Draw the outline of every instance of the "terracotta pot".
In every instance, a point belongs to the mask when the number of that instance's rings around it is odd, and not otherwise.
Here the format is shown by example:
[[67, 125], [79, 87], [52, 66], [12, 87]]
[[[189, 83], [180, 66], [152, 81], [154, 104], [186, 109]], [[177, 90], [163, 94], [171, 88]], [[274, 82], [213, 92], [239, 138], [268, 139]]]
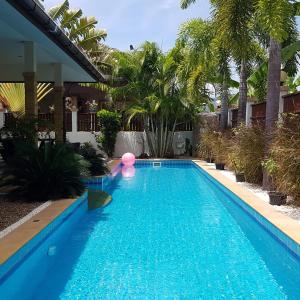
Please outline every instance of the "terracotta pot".
[[278, 206], [286, 204], [286, 200], [287, 196], [279, 192], [275, 191], [270, 191], [268, 192], [269, 196], [269, 203], [272, 205], [280, 205]]
[[215, 163], [216, 169], [219, 170], [225, 170], [225, 164], [223, 163]]

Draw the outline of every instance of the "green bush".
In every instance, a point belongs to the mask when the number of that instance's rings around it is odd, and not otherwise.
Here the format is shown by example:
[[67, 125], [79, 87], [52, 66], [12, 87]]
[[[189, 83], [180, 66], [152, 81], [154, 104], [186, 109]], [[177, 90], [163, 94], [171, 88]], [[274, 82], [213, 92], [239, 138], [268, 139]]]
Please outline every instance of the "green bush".
[[288, 195], [293, 197], [296, 202], [300, 203], [300, 115], [288, 114], [283, 116], [283, 120], [279, 123], [277, 131], [275, 136], [274, 141], [271, 147], [272, 158], [276, 167], [276, 188], [281, 192]]
[[96, 153], [98, 152], [94, 149], [94, 148], [90, 143], [86, 143], [80, 147], [79, 154], [86, 160], [90, 163], [89, 171], [92, 176], [98, 176], [106, 174], [108, 170], [105, 158], [101, 155]]
[[50, 199], [55, 199], [69, 197], [74, 197], [79, 195], [84, 191], [85, 187], [81, 180], [81, 175], [88, 175], [87, 169], [89, 165], [81, 156], [77, 154], [66, 144], [44, 144], [39, 148], [32, 144], [25, 143], [17, 146], [15, 153], [6, 165], [3, 174], [2, 186], [10, 186], [14, 187], [13, 193], [23, 197], [28, 200], [43, 201]]
[[103, 109], [96, 114], [99, 118], [101, 134], [99, 138], [99, 141], [103, 149], [108, 155], [108, 156], [112, 157], [114, 151], [117, 135], [121, 127], [121, 117], [119, 113], [106, 110]]
[[2, 149], [1, 147], [0, 152], [5, 162], [9, 159], [14, 155], [16, 146], [24, 143], [31, 144], [35, 144], [37, 140], [38, 132], [38, 128], [43, 127], [50, 135], [50, 127], [47, 121], [30, 118], [16, 118], [11, 119], [0, 131], [0, 140], [2, 144]]

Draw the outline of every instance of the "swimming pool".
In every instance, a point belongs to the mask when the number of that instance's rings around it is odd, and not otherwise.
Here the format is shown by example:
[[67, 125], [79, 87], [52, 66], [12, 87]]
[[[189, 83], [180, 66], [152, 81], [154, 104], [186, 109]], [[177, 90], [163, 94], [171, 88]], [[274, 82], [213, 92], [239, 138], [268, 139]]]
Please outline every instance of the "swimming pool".
[[[88, 211], [86, 201], [82, 201], [70, 216], [50, 235], [42, 236], [43, 242], [16, 267], [2, 278], [0, 293], [0, 299], [248, 299], [299, 299], [300, 291], [300, 260], [240, 206], [236, 204], [237, 197], [227, 191], [191, 162], [172, 162], [164, 161], [161, 167], [153, 167], [151, 162], [137, 162], [135, 176], [131, 178], [123, 178], [121, 172], [112, 180], [105, 181], [103, 188], [112, 194], [113, 200], [107, 207], [93, 211]], [[94, 184], [93, 189], [102, 188]]]

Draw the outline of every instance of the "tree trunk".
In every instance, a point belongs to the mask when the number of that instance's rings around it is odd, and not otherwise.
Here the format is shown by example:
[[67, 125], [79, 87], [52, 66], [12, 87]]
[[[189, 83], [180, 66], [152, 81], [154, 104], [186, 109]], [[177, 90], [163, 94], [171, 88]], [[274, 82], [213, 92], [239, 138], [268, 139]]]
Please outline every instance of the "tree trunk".
[[228, 87], [226, 83], [223, 83], [221, 87], [221, 114], [220, 127], [222, 131], [225, 131], [227, 129], [228, 123], [228, 104], [229, 98]]
[[247, 70], [246, 61], [244, 60], [243, 59], [241, 63], [240, 76], [239, 96], [239, 100], [238, 119], [238, 124], [243, 123], [245, 123], [246, 119], [246, 115], [247, 95], [248, 90], [247, 83]]
[[[279, 109], [280, 87], [281, 63], [281, 45], [276, 41], [270, 38], [269, 54], [268, 73], [267, 96], [266, 111], [265, 134], [265, 157], [267, 158], [269, 155], [270, 146], [273, 138], [273, 134], [275, 129], [278, 118]], [[263, 185], [264, 189], [269, 189], [271, 184], [268, 174], [264, 171], [263, 181]]]

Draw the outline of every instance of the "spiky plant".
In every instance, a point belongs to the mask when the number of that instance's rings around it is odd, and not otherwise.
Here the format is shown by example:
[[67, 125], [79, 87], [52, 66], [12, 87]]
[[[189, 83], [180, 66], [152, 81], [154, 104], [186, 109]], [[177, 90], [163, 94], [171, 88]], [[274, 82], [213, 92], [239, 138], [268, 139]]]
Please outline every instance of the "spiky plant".
[[27, 143], [22, 143], [17, 146], [15, 155], [7, 162], [2, 177], [1, 185], [13, 187], [13, 194], [23, 197], [29, 201], [44, 201], [50, 199], [55, 199], [69, 197], [74, 197], [80, 195], [84, 190], [84, 185], [81, 180], [81, 173], [87, 174], [87, 169], [89, 165], [81, 156], [77, 154], [66, 144], [46, 144], [38, 148], [33, 144]]

